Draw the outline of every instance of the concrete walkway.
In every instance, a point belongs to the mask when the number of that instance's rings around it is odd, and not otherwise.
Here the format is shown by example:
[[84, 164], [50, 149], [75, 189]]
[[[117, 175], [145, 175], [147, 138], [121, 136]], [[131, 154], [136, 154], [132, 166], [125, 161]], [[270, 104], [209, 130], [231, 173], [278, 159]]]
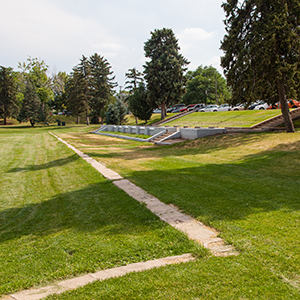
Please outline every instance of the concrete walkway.
[[133, 198], [142, 203], [145, 203], [148, 209], [155, 214], [162, 220], [166, 222], [175, 228], [185, 233], [190, 239], [194, 240], [208, 249], [209, 249], [214, 256], [221, 256], [238, 255], [237, 251], [230, 245], [226, 245], [222, 239], [218, 237], [218, 232], [214, 229], [208, 227], [204, 225], [197, 220], [192, 218], [189, 216], [182, 213], [176, 208], [174, 206], [168, 205], [162, 202], [142, 189], [125, 179], [117, 173], [107, 168], [103, 165], [66, 142], [52, 133], [50, 132], [53, 136], [66, 145], [94, 167], [96, 169], [106, 178], [113, 181], [115, 185], [124, 191]]
[[100, 281], [115, 277], [120, 277], [132, 272], [139, 272], [172, 264], [183, 263], [195, 260], [191, 254], [185, 254], [183, 255], [170, 257], [153, 260], [145, 262], [131, 264], [129, 265], [101, 271], [94, 273], [58, 282], [48, 286], [38, 288], [34, 288], [19, 292], [5, 297], [0, 300], [36, 300], [41, 299], [53, 294], [58, 294], [81, 287], [88, 284], [96, 281]]
[[[217, 256], [223, 256], [236, 255], [239, 253], [230, 245], [226, 245], [222, 239], [218, 237], [217, 231], [204, 225], [200, 222], [182, 213], [175, 207], [171, 205], [167, 205], [137, 186], [125, 179], [117, 173], [107, 168], [102, 164], [85, 154], [52, 133], [49, 133], [66, 145], [96, 169], [106, 178], [113, 181], [113, 184], [120, 188], [133, 198], [142, 203], [145, 203], [147, 208], [155, 214], [162, 220], [166, 222], [175, 228], [185, 233], [190, 239], [194, 240], [211, 251], [212, 255]], [[34, 288], [3, 297], [1, 300], [34, 300], [41, 299], [52, 294], [58, 294], [70, 290], [78, 288], [95, 281], [99, 280], [103, 280], [114, 277], [119, 277], [131, 272], [138, 272], [154, 268], [177, 263], [183, 263], [191, 261], [195, 259], [191, 254], [185, 254], [180, 256], [168, 257], [145, 262], [131, 264], [126, 266], [105, 270], [58, 282], [48, 286], [38, 288]]]

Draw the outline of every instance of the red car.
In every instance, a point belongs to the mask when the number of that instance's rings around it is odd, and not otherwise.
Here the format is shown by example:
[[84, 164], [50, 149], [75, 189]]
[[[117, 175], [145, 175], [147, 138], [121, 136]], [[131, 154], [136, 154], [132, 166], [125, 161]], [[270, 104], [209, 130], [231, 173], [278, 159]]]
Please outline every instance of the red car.
[[186, 107], [182, 107], [184, 108], [180, 109], [180, 112], [184, 112], [189, 110], [189, 108], [191, 108], [195, 106], [197, 104], [191, 104]]

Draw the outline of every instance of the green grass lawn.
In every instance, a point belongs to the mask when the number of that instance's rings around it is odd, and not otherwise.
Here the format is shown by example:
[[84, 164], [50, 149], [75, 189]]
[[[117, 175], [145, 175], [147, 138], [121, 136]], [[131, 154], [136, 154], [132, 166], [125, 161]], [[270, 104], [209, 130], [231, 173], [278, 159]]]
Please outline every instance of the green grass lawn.
[[269, 118], [273, 117], [280, 114], [280, 110], [246, 110], [244, 111], [239, 111], [217, 112], [196, 112], [180, 118], [170, 122], [163, 125], [168, 126], [192, 126], [190, 127], [199, 126], [206, 127], [210, 126], [221, 127], [250, 127]]
[[[96, 127], [77, 126], [69, 127], [34, 128], [0, 127], [0, 167], [1, 171], [0, 186], [0, 296], [34, 286], [48, 284], [54, 280], [72, 277], [81, 274], [151, 259], [187, 253], [203, 256], [208, 255], [205, 250], [189, 240], [182, 234], [160, 220], [146, 209], [144, 205], [138, 203], [103, 177], [82, 159], [48, 133], [49, 128], [54, 132], [77, 132], [77, 134], [85, 134]], [[79, 140], [73, 139], [72, 142], [87, 142], [84, 138]]]
[[299, 197], [300, 175], [300, 133], [291, 134], [283, 133], [240, 134], [209, 137], [170, 146], [147, 146], [130, 141], [117, 142], [112, 138], [88, 134], [67, 132], [59, 129], [55, 133], [63, 138], [146, 190], [166, 203], [171, 203], [203, 222], [219, 230], [221, 237], [236, 247], [241, 252], [239, 256], [224, 258], [206, 256], [188, 264], [175, 265], [136, 274], [129, 274], [125, 277], [94, 283], [85, 287], [57, 296], [52, 296], [48, 299], [300, 299], [300, 239], [300, 206]]

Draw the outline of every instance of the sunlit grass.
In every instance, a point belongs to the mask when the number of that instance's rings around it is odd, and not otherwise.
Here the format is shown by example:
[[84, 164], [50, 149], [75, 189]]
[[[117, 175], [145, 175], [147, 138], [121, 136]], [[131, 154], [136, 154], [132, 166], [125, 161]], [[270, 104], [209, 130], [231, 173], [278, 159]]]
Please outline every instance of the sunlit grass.
[[206, 127], [210, 126], [223, 127], [250, 127], [269, 118], [273, 117], [280, 114], [280, 110], [247, 110], [243, 111], [239, 111], [217, 112], [196, 112], [180, 118], [163, 125], [178, 126], [199, 126]]
[[[207, 257], [196, 262], [177, 266], [171, 266], [158, 270], [153, 270], [139, 274], [131, 274], [119, 279], [112, 279], [105, 282], [98, 282], [75, 291], [52, 297], [49, 299], [118, 299], [122, 298], [137, 299], [300, 299], [300, 257], [298, 249], [300, 248], [300, 206], [299, 197], [300, 175], [300, 132], [294, 134], [280, 133], [242, 134], [209, 137], [170, 146], [155, 146], [142, 148], [139, 143], [129, 142], [117, 143], [109, 138], [97, 137], [91, 139], [83, 134], [86, 148], [91, 142], [98, 145], [98, 149], [92, 150], [88, 153], [166, 203], [172, 203], [190, 215], [220, 231], [222, 237], [237, 248], [241, 254], [237, 257], [225, 258]], [[65, 132], [62, 136], [71, 142], [72, 133]], [[81, 145], [75, 141], [74, 145], [82, 149]]]

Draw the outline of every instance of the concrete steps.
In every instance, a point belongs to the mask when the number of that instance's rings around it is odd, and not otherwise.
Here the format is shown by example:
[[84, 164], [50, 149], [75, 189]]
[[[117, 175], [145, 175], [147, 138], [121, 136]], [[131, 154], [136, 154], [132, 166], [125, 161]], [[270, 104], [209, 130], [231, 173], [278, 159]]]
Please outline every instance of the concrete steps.
[[172, 135], [173, 134], [175, 133], [173, 132], [169, 132], [165, 133], [161, 135], [160, 136], [155, 138], [150, 141], [153, 143], [159, 143], [161, 142], [166, 138]]

